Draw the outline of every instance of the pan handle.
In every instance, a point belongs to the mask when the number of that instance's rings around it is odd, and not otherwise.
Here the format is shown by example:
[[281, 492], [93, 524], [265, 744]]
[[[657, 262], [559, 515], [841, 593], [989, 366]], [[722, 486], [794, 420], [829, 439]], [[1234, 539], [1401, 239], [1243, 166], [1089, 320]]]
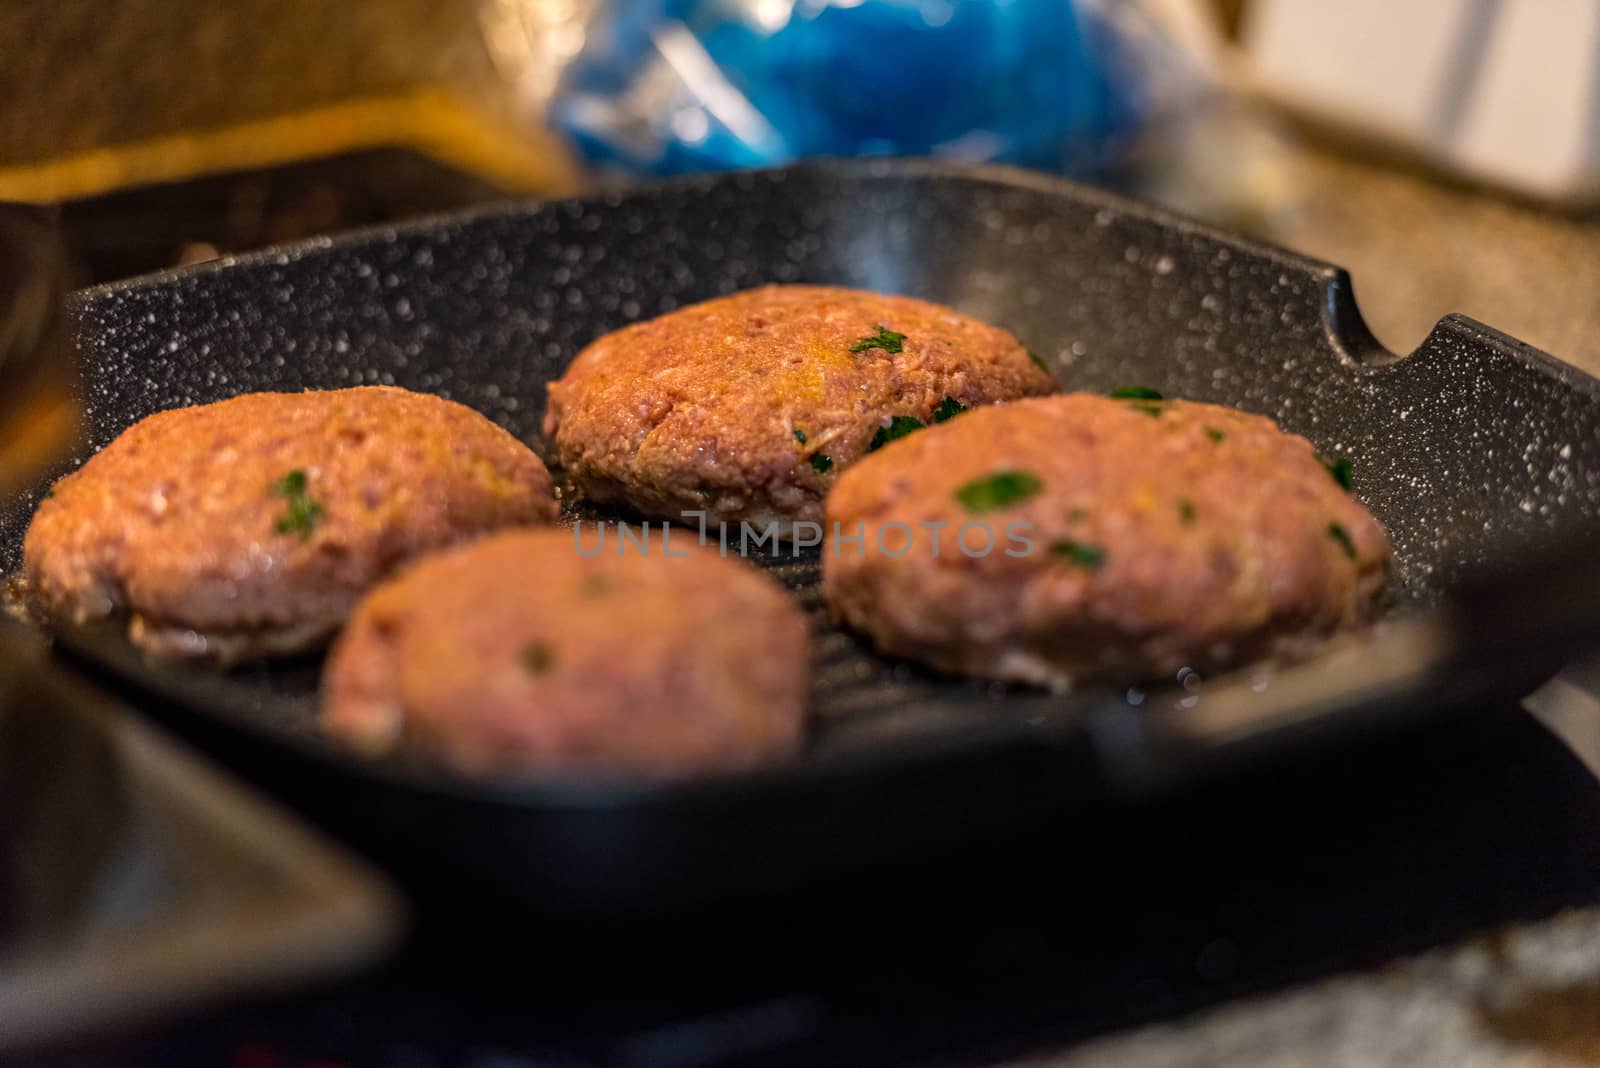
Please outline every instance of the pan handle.
[[1120, 700], [1107, 701], [1090, 716], [1090, 733], [1108, 780], [1134, 795], [1159, 792], [1187, 779], [1214, 773], [1323, 734], [1367, 732], [1375, 727], [1395, 727], [1449, 709], [1465, 710], [1520, 700], [1580, 655], [1600, 647], [1600, 531], [1584, 530], [1542, 550], [1531, 550], [1513, 566], [1479, 570], [1455, 584], [1439, 609], [1381, 623], [1366, 631], [1337, 640], [1314, 659], [1264, 675], [1258, 668], [1208, 682], [1198, 694], [1180, 691], [1157, 694], [1136, 707]]
[[1458, 654], [1466, 664], [1514, 665], [1528, 660], [1558, 657], [1564, 661], [1600, 646], [1600, 529], [1583, 529], [1542, 551], [1533, 552], [1514, 566], [1482, 571], [1466, 579], [1453, 590], [1449, 602]]

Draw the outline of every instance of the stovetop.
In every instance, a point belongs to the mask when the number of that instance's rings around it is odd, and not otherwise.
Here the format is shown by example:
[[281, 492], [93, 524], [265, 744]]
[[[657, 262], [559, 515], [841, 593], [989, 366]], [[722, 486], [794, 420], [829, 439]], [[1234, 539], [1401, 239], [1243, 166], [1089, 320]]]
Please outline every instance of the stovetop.
[[[1510, 709], [1152, 803], [1136, 813], [1083, 812], [1031, 858], [915, 872], [869, 873], [833, 901], [790, 902], [765, 914], [724, 913], [623, 927], [423, 905], [420, 931], [397, 961], [354, 982], [191, 1019], [153, 1032], [113, 1036], [31, 1063], [298, 1068], [314, 1066], [645, 1066], [671, 1068], [804, 1064], [995, 1064], [1030, 1056], [1077, 1065], [1070, 1047], [1091, 1039], [1096, 1063], [1204, 1063], [1225, 1047], [1220, 1063], [1243, 1063], [1252, 1048], [1273, 1063], [1299, 1046], [1314, 1060], [1343, 1004], [1371, 1013], [1373, 990], [1423, 989], [1450, 969], [1393, 962], [1491, 930], [1557, 932], [1523, 953], [1569, 953], [1590, 912], [1556, 914], [1600, 903], [1600, 781], [1532, 716]], [[1416, 1059], [1419, 1037], [1398, 1022], [1364, 1038], [1376, 1064]], [[1280, 1016], [1284, 998], [1300, 998], [1303, 1027], [1240, 1029], [1239, 1013], [1259, 1024]], [[1215, 1036], [1206, 1022], [1225, 1001], [1230, 1004]], [[1182, 1034], [1151, 1023], [1186, 1018]], [[1585, 956], [1600, 971], [1600, 946]]]

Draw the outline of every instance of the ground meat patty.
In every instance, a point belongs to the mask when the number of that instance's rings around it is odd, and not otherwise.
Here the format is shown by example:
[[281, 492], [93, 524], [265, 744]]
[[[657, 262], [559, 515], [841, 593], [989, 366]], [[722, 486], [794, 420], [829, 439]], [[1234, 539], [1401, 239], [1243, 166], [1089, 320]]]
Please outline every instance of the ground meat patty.
[[585, 349], [560, 380], [551, 384], [544, 427], [573, 481], [591, 498], [674, 519], [689, 511], [705, 511], [710, 522], [774, 523], [788, 537], [793, 520], [820, 521], [823, 497], [838, 475], [873, 447], [874, 440], [970, 407], [1056, 391], [1055, 380], [1011, 334], [937, 305], [907, 298], [829, 287], [793, 285], [765, 287], [706, 302], [606, 335]]
[[511, 532], [424, 559], [372, 593], [358, 609], [332, 651], [324, 679], [325, 721], [330, 730], [370, 753], [413, 743], [467, 772], [522, 771], [672, 775], [748, 765], [793, 749], [800, 740], [807, 690], [808, 630], [801, 610], [779, 586], [755, 570], [698, 547], [690, 534], [623, 555], [577, 542], [571, 530]]
[[154, 652], [231, 659], [317, 647], [337, 629], [362, 593], [401, 562], [419, 553], [506, 526], [553, 521], [558, 511], [548, 470], [526, 446], [481, 415], [457, 403], [396, 388], [375, 387], [293, 394], [254, 393], [208, 405], [165, 411], [140, 421], [54, 487], [35, 514], [24, 545], [24, 567], [32, 594], [46, 611], [80, 621], [127, 612], [132, 640]]
[[1380, 524], [1327, 470], [1304, 438], [1283, 433], [1268, 419], [1208, 404], [1112, 399], [1075, 393], [975, 411], [895, 443], [843, 475], [827, 500], [829, 527], [848, 537], [863, 527], [863, 545], [837, 538], [824, 551], [824, 591], [835, 613], [870, 635], [882, 649], [952, 671], [1064, 687], [1095, 677], [1156, 678], [1188, 666], [1204, 672], [1267, 654], [1300, 652], [1317, 638], [1370, 617], [1383, 582], [1391, 548]]

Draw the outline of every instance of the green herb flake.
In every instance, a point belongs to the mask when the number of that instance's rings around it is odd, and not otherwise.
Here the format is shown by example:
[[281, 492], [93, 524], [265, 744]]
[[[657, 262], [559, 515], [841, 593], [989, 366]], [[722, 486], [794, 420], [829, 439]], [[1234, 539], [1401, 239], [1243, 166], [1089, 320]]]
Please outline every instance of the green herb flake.
[[1181, 522], [1186, 525], [1192, 524], [1195, 520], [1197, 513], [1193, 501], [1186, 497], [1177, 499], [1176, 505]]
[[1088, 517], [1088, 510], [1082, 507], [1072, 507], [1066, 514], [1066, 519], [1070, 522], [1080, 522], [1084, 520]]
[[1226, 437], [1226, 433], [1220, 429], [1215, 427], [1207, 426], [1205, 432], [1208, 438], [1214, 443], [1221, 443]]
[[274, 527], [275, 532], [279, 534], [296, 533], [303, 540], [308, 540], [316, 526], [324, 517], [324, 508], [317, 502], [305, 497], [295, 497], [289, 501], [285, 512], [277, 520]]
[[303, 540], [308, 540], [316, 526], [326, 515], [321, 504], [307, 496], [308, 477], [304, 469], [293, 469], [274, 482], [270, 488], [271, 495], [286, 500], [285, 512], [275, 521], [274, 531], [279, 534], [297, 534]]
[[933, 414], [933, 422], [942, 423], [970, 409], [953, 398], [946, 396], [936, 408]]
[[1317, 458], [1328, 472], [1335, 482], [1348, 492], [1353, 490], [1353, 462], [1349, 457], [1345, 456], [1328, 457], [1318, 454]]
[[1050, 548], [1052, 554], [1087, 570], [1099, 570], [1103, 565], [1107, 556], [1105, 550], [1099, 545], [1067, 539], [1052, 542]]
[[1162, 401], [1146, 400], [1133, 400], [1128, 403], [1128, 407], [1132, 410], [1140, 412], [1154, 418], [1160, 418], [1166, 410], [1166, 403]]
[[1043, 489], [1043, 482], [1032, 474], [1021, 471], [1001, 471], [967, 483], [959, 488], [955, 494], [958, 501], [971, 512], [978, 513], [986, 512], [1011, 505], [1036, 495]]
[[282, 498], [292, 498], [304, 495], [308, 487], [308, 477], [304, 469], [294, 469], [284, 475], [273, 483], [271, 489], [272, 495]]
[[809, 463], [817, 473], [826, 473], [831, 470], [833, 466], [833, 462], [830, 456], [820, 453], [811, 455]]
[[554, 652], [547, 643], [537, 641], [528, 644], [522, 649], [519, 658], [522, 666], [530, 675], [539, 676], [548, 672], [554, 666]]
[[1044, 359], [1031, 349], [1025, 347], [1024, 350], [1029, 359], [1043, 372], [1054, 377], [1054, 371]]
[[1337, 522], [1331, 522], [1327, 528], [1327, 535], [1338, 544], [1346, 556], [1352, 560], [1357, 559], [1357, 551], [1351, 536], [1343, 525]]
[[925, 424], [912, 416], [893, 416], [889, 426], [879, 428], [869, 443], [867, 452], [875, 451], [891, 441], [899, 439], [924, 428]]
[[902, 344], [905, 339], [905, 334], [890, 330], [881, 324], [877, 324], [877, 334], [860, 339], [850, 346], [851, 353], [858, 353], [877, 348], [893, 354], [902, 352]]
[[1164, 399], [1163, 393], [1152, 388], [1141, 386], [1122, 386], [1112, 390], [1109, 395], [1113, 399], [1159, 401]]
[[796, 428], [793, 431], [793, 436], [799, 444], [804, 445], [807, 443], [807, 437], [805, 433], [802, 429]]

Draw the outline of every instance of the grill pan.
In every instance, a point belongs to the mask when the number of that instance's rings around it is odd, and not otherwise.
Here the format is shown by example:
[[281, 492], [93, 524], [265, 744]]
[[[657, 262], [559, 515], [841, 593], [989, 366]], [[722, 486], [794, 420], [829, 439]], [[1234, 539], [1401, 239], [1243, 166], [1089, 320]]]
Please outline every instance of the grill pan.
[[[812, 612], [816, 627], [812, 738], [798, 759], [759, 771], [665, 785], [600, 782], [471, 782], [417, 762], [356, 758], [315, 728], [315, 659], [215, 670], [148, 663], [109, 626], [61, 632], [68, 653], [138, 694], [141, 704], [391, 866], [424, 901], [472, 890], [554, 913], [640, 913], [801, 893], [960, 849], [1028, 847], [1085, 812], [1253, 760], [1282, 759], [1527, 692], [1587, 637], [1600, 586], [1570, 555], [1519, 576], [1505, 573], [1600, 529], [1600, 382], [1466, 318], [1447, 317], [1409, 357], [1386, 352], [1365, 329], [1343, 270], [1077, 185], [999, 168], [875, 160], [716, 176], [584, 199], [498, 208], [311, 242], [87, 290], [75, 305], [90, 442], [98, 447], [147, 413], [251, 392], [392, 383], [470, 404], [538, 447], [545, 387], [592, 338], [640, 318], [769, 281], [834, 283], [928, 298], [1008, 328], [1051, 364], [1066, 389], [1099, 391], [1134, 383], [1267, 415], [1355, 464], [1355, 489], [1390, 530], [1397, 557], [1390, 621], [1300, 668], [1207, 681], [1197, 691], [1092, 690], [1066, 697], [936, 675], [882, 658], [823, 618], [815, 555], [761, 559]], [[0, 565], [14, 569], [37, 490], [0, 517]], [[1514, 616], [1530, 621], [1513, 634], [1496, 625]], [[618, 656], [626, 656], [626, 620], [618, 619]]]

